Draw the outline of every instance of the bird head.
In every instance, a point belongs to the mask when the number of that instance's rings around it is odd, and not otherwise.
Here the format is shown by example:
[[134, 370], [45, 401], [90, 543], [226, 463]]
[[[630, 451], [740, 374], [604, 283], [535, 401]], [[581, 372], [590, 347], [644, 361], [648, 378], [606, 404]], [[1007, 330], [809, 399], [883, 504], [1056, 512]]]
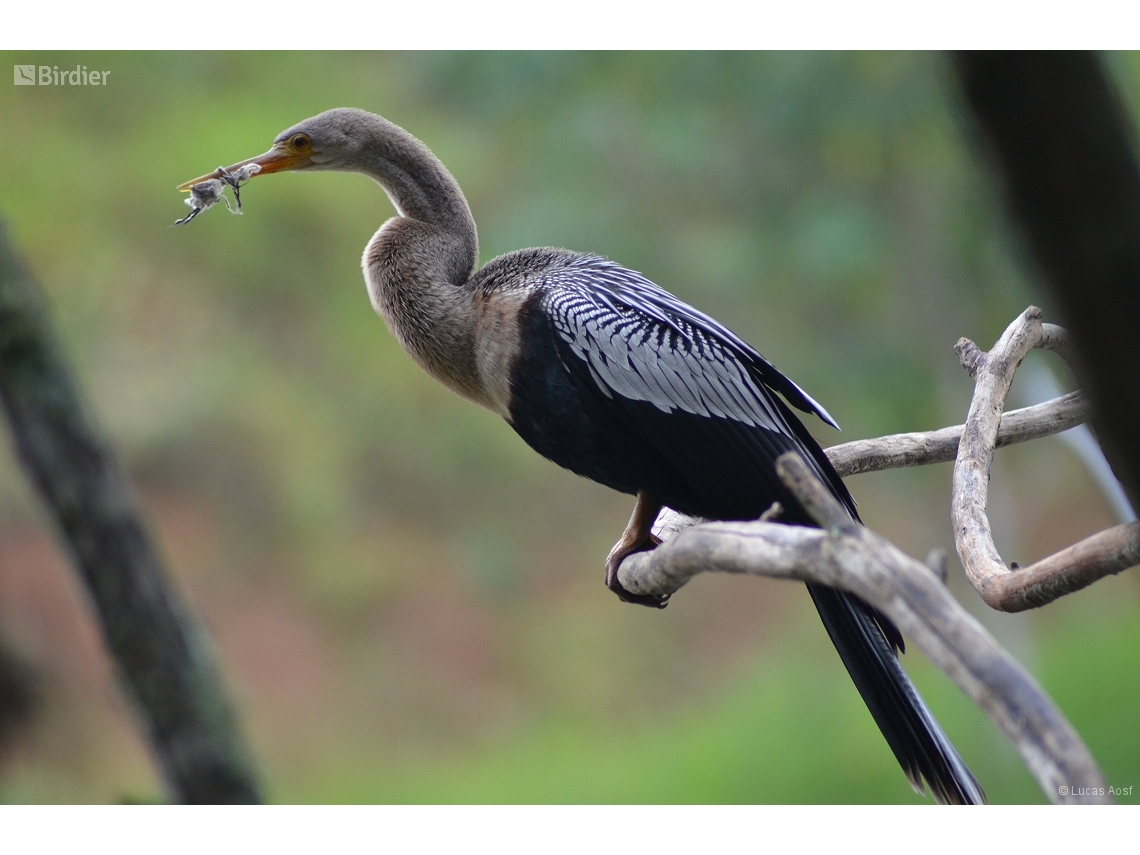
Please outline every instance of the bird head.
[[[384, 119], [353, 108], [336, 108], [308, 119], [284, 131], [277, 136], [271, 149], [260, 156], [242, 161], [224, 169], [225, 173], [233, 173], [245, 166], [255, 164], [261, 169], [252, 175], [263, 175], [280, 171], [308, 169], [323, 170], [334, 170], [350, 168], [357, 158], [361, 146], [367, 138], [371, 125]], [[219, 169], [211, 173], [181, 184], [178, 190], [189, 191], [197, 184], [221, 177]]]

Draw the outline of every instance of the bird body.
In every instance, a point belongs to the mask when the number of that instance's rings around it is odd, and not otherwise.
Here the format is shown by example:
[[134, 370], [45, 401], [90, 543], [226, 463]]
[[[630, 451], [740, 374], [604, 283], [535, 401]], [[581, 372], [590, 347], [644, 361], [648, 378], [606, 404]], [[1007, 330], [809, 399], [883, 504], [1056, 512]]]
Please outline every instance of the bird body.
[[[774, 373], [763, 359], [729, 331], [679, 301], [637, 273], [600, 257], [557, 248], [521, 250], [491, 261], [471, 279], [481, 302], [506, 301], [512, 318], [502, 327], [505, 359], [494, 367], [509, 383], [506, 419], [531, 447], [564, 468], [627, 494], [650, 493], [682, 513], [720, 519], [754, 519], [783, 493], [769, 460], [795, 447], [783, 402], [769, 393], [745, 359], [748, 354]], [[725, 471], [724, 460], [733, 454], [733, 438], [751, 443], [759, 436], [768, 445], [752, 457], [738, 455], [732, 472]], [[816, 406], [803, 394], [804, 405]]]
[[[633, 518], [607, 562], [607, 582], [623, 599], [661, 607], [662, 602], [629, 594], [617, 582], [616, 567], [627, 552], [648, 546], [648, 528], [662, 505], [693, 516], [725, 520], [754, 520], [776, 501], [783, 506], [782, 522], [815, 525], [775, 473], [775, 460], [786, 451], [798, 452], [857, 520], [855, 502], [816, 441], [792, 411], [792, 406], [835, 424], [825, 410], [738, 336], [635, 272], [598, 256], [547, 247], [507, 253], [477, 269], [476, 225], [457, 182], [423, 144], [390, 121], [358, 110], [338, 109], [314, 117], [280, 134], [271, 152], [253, 160], [265, 174], [282, 169], [335, 169], [366, 173], [384, 188], [399, 214], [379, 228], [364, 252], [363, 270], [371, 302], [409, 355], [428, 373], [459, 394], [500, 414], [535, 452], [580, 475], [638, 498]], [[925, 782], [940, 802], [983, 802], [980, 788], [910, 683], [896, 656], [903, 638], [887, 619], [852, 595], [822, 585], [807, 586], [837, 650], [909, 780], [920, 793]]]

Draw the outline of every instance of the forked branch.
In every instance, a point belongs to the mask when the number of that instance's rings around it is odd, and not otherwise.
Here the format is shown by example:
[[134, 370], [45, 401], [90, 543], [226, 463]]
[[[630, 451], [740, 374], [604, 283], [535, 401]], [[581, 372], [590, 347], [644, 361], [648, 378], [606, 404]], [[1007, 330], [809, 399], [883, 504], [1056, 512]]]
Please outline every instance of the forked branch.
[[[952, 461], [956, 456], [965, 425], [958, 425], [932, 431], [895, 434], [877, 438], [857, 440], [827, 448], [825, 452], [841, 478], [859, 474]], [[1087, 422], [1091, 408], [1082, 392], [1076, 391], [1042, 403], [1002, 414], [995, 446], [1002, 447], [1055, 434]], [[654, 533], [663, 539], [702, 521], [664, 508], [654, 527]]]
[[[949, 594], [934, 559], [925, 564], [908, 557], [885, 539], [848, 519], [830, 493], [794, 455], [785, 455], [779, 462], [780, 477], [823, 528], [818, 530], [767, 522], [703, 524], [665, 509], [653, 530], [665, 543], [653, 551], [630, 555], [619, 568], [619, 580], [630, 592], [660, 596], [673, 593], [699, 572], [713, 570], [816, 582], [852, 592], [889, 616], [909, 638], [981, 708], [1012, 741], [1049, 799], [1058, 802], [1111, 800], [1101, 772], [1074, 730], [1039, 686]], [[955, 350], [977, 384], [966, 424], [925, 433], [911, 433], [849, 443], [826, 450], [841, 476], [955, 459], [952, 510], [957, 548], [971, 583], [990, 606], [1010, 612], [1038, 606], [1140, 562], [1140, 522], [1110, 528], [1023, 569], [1009, 569], [995, 549], [985, 511], [989, 472], [995, 447], [1057, 433], [1086, 421], [1090, 407], [1079, 391], [1020, 411], [1001, 412], [1015, 370], [1029, 350], [1039, 346], [1065, 354], [1066, 334], [1060, 327], [1041, 323], [1039, 310], [1031, 306], [1009, 328], [988, 354], [964, 338]]]
[[1100, 532], [1060, 552], [1024, 568], [1010, 569], [996, 551], [986, 511], [990, 469], [1003, 418], [1002, 408], [1016, 369], [1031, 348], [1046, 348], [1064, 354], [1066, 335], [1062, 328], [1041, 322], [1041, 310], [1031, 306], [1009, 326], [988, 354], [967, 339], [961, 339], [956, 347], [961, 363], [975, 380], [975, 391], [963, 432], [953, 474], [952, 513], [956, 548], [971, 584], [991, 608], [1012, 612], [1042, 606], [1063, 595], [1080, 589], [1100, 579], [1140, 563], [1140, 523], [1132, 522]]
[[[903, 433], [872, 439], [858, 440], [826, 448], [826, 453], [841, 477], [890, 469], [951, 461], [956, 458], [965, 424], [927, 432]], [[995, 446], [1001, 447], [1044, 437], [1078, 426], [1089, 419], [1090, 409], [1087, 399], [1082, 392], [1076, 391], [1037, 405], [1006, 412], [1001, 416]]]
[[700, 571], [713, 570], [816, 582], [850, 591], [883, 612], [996, 723], [1013, 743], [1048, 798], [1055, 802], [1111, 801], [1103, 776], [1077, 733], [1029, 674], [959, 605], [929, 566], [909, 557], [884, 538], [848, 520], [828, 490], [794, 454], [784, 455], [778, 463], [780, 477], [823, 528], [811, 529], [770, 522], [708, 523], [685, 529], [654, 550], [630, 555], [620, 565], [619, 578], [625, 589], [638, 594], [670, 595]]

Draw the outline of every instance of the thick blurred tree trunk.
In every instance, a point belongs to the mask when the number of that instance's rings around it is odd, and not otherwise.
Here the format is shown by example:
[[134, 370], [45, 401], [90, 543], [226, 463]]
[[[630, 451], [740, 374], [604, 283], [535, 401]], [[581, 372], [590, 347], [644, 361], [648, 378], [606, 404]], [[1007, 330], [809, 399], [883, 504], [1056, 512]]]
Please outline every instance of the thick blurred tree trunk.
[[243, 803], [259, 801], [256, 779], [215, 664], [208, 637], [167, 578], [153, 542], [135, 506], [130, 487], [79, 392], [53, 334], [42, 293], [12, 249], [0, 223], [0, 394], [20, 461], [45, 504], [87, 590], [120, 679], [145, 730], [174, 799], [190, 803]]
[[1135, 506], [1140, 498], [1140, 444], [1135, 435], [1140, 422], [1140, 352], [1135, 334], [1140, 326], [1140, 173], [1131, 147], [1135, 132], [1124, 107], [1095, 55], [1081, 52], [967, 52], [954, 55], [954, 64], [1016, 218], [1025, 232], [1045, 282], [1053, 294], [1077, 349], [1079, 379], [1094, 407], [1094, 426], [1108, 457]]

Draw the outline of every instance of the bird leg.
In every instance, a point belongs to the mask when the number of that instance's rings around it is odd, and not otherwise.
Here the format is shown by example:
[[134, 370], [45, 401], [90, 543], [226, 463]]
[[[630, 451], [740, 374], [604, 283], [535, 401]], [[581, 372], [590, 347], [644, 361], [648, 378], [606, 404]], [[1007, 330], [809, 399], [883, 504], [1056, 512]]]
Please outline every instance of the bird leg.
[[635, 506], [629, 522], [621, 537], [613, 547], [606, 560], [605, 584], [624, 602], [634, 603], [657, 608], [665, 608], [670, 595], [660, 596], [634, 594], [626, 590], [621, 584], [618, 578], [618, 569], [623, 559], [630, 554], [651, 549], [662, 542], [651, 533], [651, 528], [658, 514], [663, 506], [660, 499], [642, 490], [637, 495]]

